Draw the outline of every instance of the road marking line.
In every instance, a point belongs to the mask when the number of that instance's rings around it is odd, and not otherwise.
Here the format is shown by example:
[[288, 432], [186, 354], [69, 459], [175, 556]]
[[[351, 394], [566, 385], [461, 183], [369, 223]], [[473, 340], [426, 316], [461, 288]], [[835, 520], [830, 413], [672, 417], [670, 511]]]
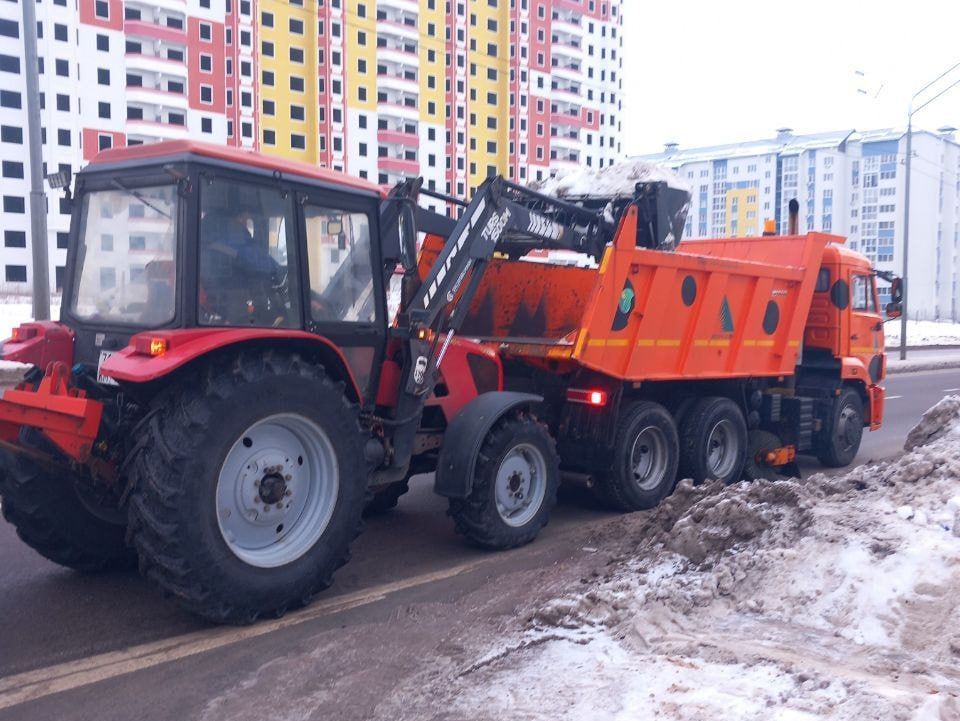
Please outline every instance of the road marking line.
[[263, 621], [248, 627], [220, 627], [186, 634], [30, 671], [0, 679], [0, 710], [59, 693], [210, 651], [323, 617], [379, 601], [396, 592], [447, 579], [473, 570], [498, 558], [493, 556], [441, 570], [359, 591], [317, 603], [273, 621]]
[[886, 398], [884, 399], [889, 400], [899, 399], [903, 397], [904, 396], [898, 395], [888, 395], [884, 397]]

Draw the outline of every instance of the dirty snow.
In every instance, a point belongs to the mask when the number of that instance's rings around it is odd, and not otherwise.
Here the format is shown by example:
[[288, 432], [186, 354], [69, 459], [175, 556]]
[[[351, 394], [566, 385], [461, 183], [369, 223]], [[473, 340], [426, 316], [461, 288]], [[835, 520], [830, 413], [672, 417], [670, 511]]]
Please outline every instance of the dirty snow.
[[934, 406], [910, 433], [902, 457], [837, 476], [732, 485], [684, 483], [654, 512], [629, 515], [605, 525], [584, 543], [578, 578], [567, 577], [554, 588], [532, 590], [496, 643], [480, 634], [442, 661], [428, 661], [377, 708], [377, 718], [492, 719], [668, 719], [672, 720], [813, 719], [960, 719], [960, 396], [951, 396]]
[[532, 182], [530, 187], [543, 193], [560, 197], [595, 197], [606, 198], [622, 196], [632, 196], [637, 182], [649, 182], [664, 181], [670, 187], [690, 193], [692, 188], [676, 173], [664, 167], [638, 160], [628, 160], [599, 169], [580, 167], [560, 171], [555, 176]]

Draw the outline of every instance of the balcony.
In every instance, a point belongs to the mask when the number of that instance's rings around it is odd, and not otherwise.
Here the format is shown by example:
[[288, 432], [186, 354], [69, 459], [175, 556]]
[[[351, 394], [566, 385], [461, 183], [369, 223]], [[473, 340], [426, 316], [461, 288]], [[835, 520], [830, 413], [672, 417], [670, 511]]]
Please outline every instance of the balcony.
[[144, 119], [130, 119], [126, 121], [125, 131], [128, 135], [141, 136], [153, 139], [181, 139], [189, 137], [190, 134], [186, 125], [172, 125], [167, 123]]
[[389, 157], [378, 157], [378, 169], [382, 171], [391, 172], [412, 176], [419, 175], [420, 166], [418, 160], [410, 160], [405, 158]]
[[419, 94], [419, 82], [415, 79], [409, 79], [405, 77], [387, 72], [388, 73], [378, 73], [377, 80], [378, 89], [389, 91], [392, 90], [401, 93], [411, 94], [415, 96]]
[[377, 4], [378, 9], [393, 10], [400, 12], [405, 12], [415, 16], [419, 15], [420, 10], [418, 0], [379, 0]]
[[153, 55], [138, 53], [128, 53], [124, 56], [126, 67], [129, 69], [141, 70], [161, 74], [171, 74], [185, 79], [187, 73], [187, 67], [185, 61], [179, 61]]
[[124, 30], [127, 35], [134, 36], [140, 36], [185, 45], [187, 42], [187, 34], [185, 30], [170, 27], [142, 20], [126, 20], [124, 23]]
[[385, 19], [377, 21], [377, 35], [388, 38], [397, 38], [403, 40], [415, 42], [419, 40], [419, 32], [416, 23], [412, 24], [399, 20]]
[[169, 107], [184, 110], [188, 110], [188, 99], [185, 94], [154, 88], [138, 86], [126, 86], [126, 102], [149, 106], [158, 106]]
[[563, 64], [562, 59], [567, 59], [577, 61], [584, 61], [584, 53], [582, 49], [579, 45], [575, 45], [570, 41], [565, 43], [561, 40], [555, 40], [551, 45], [551, 54], [561, 62], [558, 64]]
[[402, 46], [401, 47], [388, 45], [382, 46], [378, 45], [377, 50], [377, 61], [380, 62], [394, 63], [398, 65], [408, 66], [412, 65], [419, 66], [419, 57], [414, 45], [414, 50], [410, 51]]
[[409, 133], [404, 130], [388, 129], [379, 129], [377, 133], [377, 139], [380, 144], [387, 144], [396, 145], [413, 148], [419, 147], [419, 135], [415, 132]]

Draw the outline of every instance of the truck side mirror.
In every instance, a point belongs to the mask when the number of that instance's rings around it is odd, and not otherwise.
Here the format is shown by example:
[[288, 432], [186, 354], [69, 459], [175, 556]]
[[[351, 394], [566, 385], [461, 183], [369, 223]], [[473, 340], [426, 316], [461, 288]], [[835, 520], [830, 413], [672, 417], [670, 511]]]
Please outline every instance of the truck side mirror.
[[900, 317], [902, 313], [902, 307], [900, 302], [893, 301], [887, 304], [885, 308], [887, 319], [895, 319]]
[[893, 303], [899, 304], [903, 298], [903, 283], [901, 278], [896, 277], [891, 280], [890, 292]]
[[401, 263], [406, 273], [410, 273], [417, 269], [417, 250], [416, 246], [417, 232], [414, 211], [412, 205], [408, 203], [402, 203], [398, 217], [398, 231]]

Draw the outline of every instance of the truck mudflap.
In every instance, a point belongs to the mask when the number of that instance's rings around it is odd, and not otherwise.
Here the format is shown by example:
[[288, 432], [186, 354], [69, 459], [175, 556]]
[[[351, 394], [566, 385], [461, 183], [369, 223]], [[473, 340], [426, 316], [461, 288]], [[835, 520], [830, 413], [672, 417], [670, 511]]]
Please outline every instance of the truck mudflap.
[[65, 454], [76, 461], [85, 462], [89, 459], [94, 441], [99, 431], [103, 408], [100, 402], [86, 398], [85, 392], [70, 386], [70, 371], [67, 365], [61, 362], [53, 362], [48, 365], [44, 376], [36, 388], [32, 390], [23, 383], [15, 389], [6, 390], [0, 399], [0, 439], [8, 444], [16, 444], [22, 427], [35, 428], [42, 432]]
[[881, 386], [874, 384], [867, 387], [869, 402], [869, 407], [866, 411], [866, 420], [868, 421], [870, 430], [873, 431], [877, 430], [881, 427], [883, 418], [885, 401], [885, 389]]
[[435, 493], [450, 498], [466, 498], [472, 490], [472, 483], [478, 453], [490, 429], [507, 412], [518, 407], [542, 402], [543, 398], [537, 395], [517, 392], [495, 391], [481, 394], [465, 406], [450, 423], [444, 435], [443, 443], [435, 477]]

